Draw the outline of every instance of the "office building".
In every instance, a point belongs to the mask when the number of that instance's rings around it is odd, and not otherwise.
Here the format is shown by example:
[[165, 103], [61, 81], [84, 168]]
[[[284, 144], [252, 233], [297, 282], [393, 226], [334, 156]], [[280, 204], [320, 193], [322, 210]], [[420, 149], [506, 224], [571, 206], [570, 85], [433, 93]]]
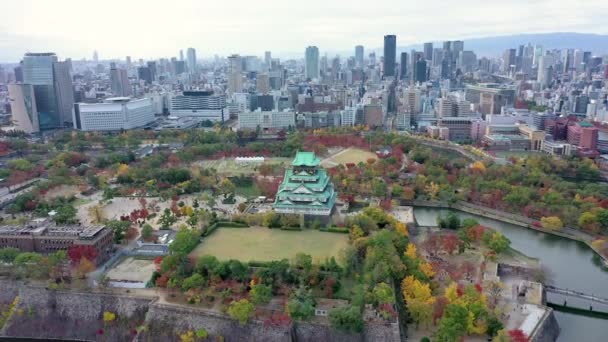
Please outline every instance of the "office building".
[[408, 63], [408, 53], [406, 52], [402, 52], [400, 56], [400, 79], [403, 80], [407, 79], [407, 75], [408, 67], [407, 69]]
[[414, 81], [417, 82], [422, 83], [427, 81], [427, 63], [425, 59], [420, 59], [416, 62], [415, 77]]
[[194, 117], [200, 119], [201, 121], [208, 120], [215, 122], [222, 122], [228, 119], [228, 111], [226, 105], [226, 97], [223, 95], [217, 95], [212, 92], [214, 91], [190, 90], [192, 91], [185, 91], [180, 95], [175, 96], [171, 98], [170, 111], [170, 115], [181, 117]]
[[271, 51], [265, 51], [264, 59], [265, 69], [267, 70], [271, 69], [272, 65], [272, 62]]
[[372, 128], [377, 127], [383, 127], [384, 115], [383, 108], [381, 104], [368, 104], [363, 106], [364, 123], [368, 126]]
[[428, 61], [431, 61], [433, 58], [433, 43], [431, 42], [426, 42], [428, 43], [424, 43], [423, 50], [424, 54], [424, 58]]
[[9, 84], [8, 87], [9, 102], [11, 107], [12, 115], [12, 119], [16, 129], [29, 134], [40, 132], [39, 121], [39, 117], [35, 101], [34, 88], [31, 84]]
[[152, 74], [150, 70], [151, 69], [146, 66], [142, 66], [137, 69], [138, 73], [138, 78], [140, 81], [144, 81], [144, 83], [148, 85], [152, 84]]
[[384, 50], [383, 73], [383, 77], [395, 77], [396, 75], [395, 71], [396, 59], [396, 35], [384, 35]]
[[190, 47], [187, 50], [186, 56], [187, 60], [187, 67], [189, 72], [194, 74], [197, 70], [197, 62], [196, 51], [195, 49]]
[[296, 127], [301, 128], [312, 129], [332, 127], [342, 126], [341, 119], [341, 113], [336, 111], [322, 111], [320, 112], [303, 112], [296, 114]]
[[314, 46], [308, 46], [305, 51], [305, 74], [307, 79], [319, 79], [320, 74], [319, 71], [319, 51], [318, 47]]
[[503, 54], [502, 72], [508, 75], [511, 71], [511, 67], [515, 65], [516, 63], [516, 49], [507, 49]]
[[239, 113], [238, 118], [238, 129], [241, 130], [245, 129], [254, 130], [259, 130], [264, 133], [269, 133], [289, 129], [295, 127], [295, 112], [291, 111], [263, 111], [254, 111]]
[[362, 68], [364, 65], [364, 47], [361, 45], [357, 45], [355, 48], [355, 64], [357, 68]]
[[38, 110], [40, 130], [47, 129], [60, 128], [71, 122], [71, 109], [73, 105], [74, 98], [72, 81], [68, 63], [58, 61], [57, 56], [53, 53], [27, 53], [23, 59], [23, 83], [33, 85], [37, 110]]
[[259, 73], [261, 74], [257, 74], [256, 82], [256, 86], [257, 92], [263, 94], [267, 94], [270, 90], [270, 83], [268, 73]]
[[111, 63], [110, 72], [110, 82], [112, 93], [117, 96], [122, 97], [130, 96], [132, 92], [130, 84], [127, 73], [126, 69], [120, 69], [116, 67], [115, 63]]
[[242, 58], [238, 55], [235, 54], [228, 57], [228, 68], [227, 72], [228, 80], [228, 87], [227, 91], [229, 95], [236, 93], [240, 93], [243, 88], [242, 63]]
[[492, 83], [480, 83], [482, 84], [475, 85], [467, 84], [465, 91], [465, 99], [476, 106], [479, 112], [483, 114], [497, 114], [501, 113], [501, 108], [513, 106], [516, 96], [514, 87], [510, 86], [504, 86]]
[[77, 103], [74, 107], [74, 128], [78, 130], [87, 131], [117, 131], [126, 130], [143, 127], [152, 123], [155, 119], [155, 114], [153, 106], [153, 100], [150, 98], [132, 100], [127, 97], [107, 98], [104, 103]]
[[598, 128], [594, 127], [590, 122], [584, 121], [583, 122], [570, 124], [567, 130], [567, 139], [569, 144], [577, 146], [581, 149], [586, 150], [597, 150], [598, 137], [599, 133]]
[[451, 45], [451, 50], [453, 58], [457, 58], [462, 51], [464, 51], [464, 42], [462, 41], [453, 41]]

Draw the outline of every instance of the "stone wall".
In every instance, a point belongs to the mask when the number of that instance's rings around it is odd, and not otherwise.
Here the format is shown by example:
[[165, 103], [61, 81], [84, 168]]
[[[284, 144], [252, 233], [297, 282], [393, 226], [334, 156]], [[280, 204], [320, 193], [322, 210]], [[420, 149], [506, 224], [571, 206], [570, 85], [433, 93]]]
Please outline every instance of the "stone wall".
[[0, 303], [8, 303], [12, 302], [19, 292], [19, 288], [23, 286], [22, 282], [11, 280], [0, 279]]
[[547, 312], [544, 316], [541, 322], [540, 322], [530, 338], [530, 342], [555, 342], [560, 334], [560, 328], [556, 319], [552, 308], [547, 307]]
[[[136, 333], [135, 329], [144, 321], [148, 306], [152, 298], [66, 291], [51, 290], [43, 287], [31, 286], [22, 286], [19, 290], [20, 299], [16, 312], [3, 330], [6, 336], [18, 337], [59, 338], [94, 340], [101, 338], [114, 341], [131, 341]], [[111, 322], [104, 322], [103, 313], [107, 311], [114, 313], [117, 318]]]

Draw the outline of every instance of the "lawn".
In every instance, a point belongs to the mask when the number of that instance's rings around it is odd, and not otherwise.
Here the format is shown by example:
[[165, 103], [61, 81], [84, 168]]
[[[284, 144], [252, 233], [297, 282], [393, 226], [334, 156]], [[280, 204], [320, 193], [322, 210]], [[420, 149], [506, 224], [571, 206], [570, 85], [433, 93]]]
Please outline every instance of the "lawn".
[[265, 164], [270, 164], [287, 165], [291, 160], [287, 158], [266, 158], [264, 163], [259, 163], [237, 164], [234, 158], [225, 158], [217, 160], [206, 160], [201, 162], [200, 165], [203, 169], [208, 169], [213, 168], [220, 174], [228, 177], [253, 174], [257, 173], [260, 165]]
[[267, 261], [293, 258], [299, 252], [311, 255], [314, 260], [322, 261], [326, 258], [333, 256], [337, 257], [340, 251], [348, 246], [348, 235], [344, 234], [323, 232], [314, 230], [294, 231], [287, 231], [258, 227], [251, 228], [220, 228], [204, 240], [190, 255], [197, 257], [203, 255], [213, 255], [222, 260], [237, 259], [243, 261]]
[[360, 149], [354, 148], [348, 148], [322, 161], [322, 166], [327, 167], [334, 167], [339, 164], [343, 164], [352, 163], [357, 164], [360, 162], [366, 162], [370, 158], [377, 159], [377, 157], [374, 153]]

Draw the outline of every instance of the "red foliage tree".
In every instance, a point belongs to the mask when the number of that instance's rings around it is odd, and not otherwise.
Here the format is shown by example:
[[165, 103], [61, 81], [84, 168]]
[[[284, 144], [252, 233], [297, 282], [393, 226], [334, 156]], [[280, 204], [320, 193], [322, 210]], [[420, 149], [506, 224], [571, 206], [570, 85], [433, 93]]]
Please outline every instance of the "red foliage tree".
[[442, 246], [445, 251], [449, 254], [451, 254], [458, 249], [461, 243], [461, 241], [457, 236], [456, 234], [447, 234], [442, 237]]
[[510, 337], [512, 342], [529, 342], [529, 339], [522, 330], [518, 329], [516, 330], [512, 330], [508, 331], [509, 337]]
[[156, 286], [159, 287], [167, 287], [167, 284], [169, 280], [169, 277], [165, 275], [162, 275], [156, 279]]
[[97, 251], [93, 246], [85, 245], [71, 245], [67, 251], [67, 255], [73, 265], [78, 265], [81, 259], [85, 258], [90, 261], [96, 260], [97, 255]]
[[471, 278], [474, 271], [475, 271], [475, 267], [473, 263], [467, 260], [463, 262], [460, 268], [462, 272], [466, 277], [467, 278]]
[[439, 319], [443, 316], [445, 309], [449, 303], [448, 299], [443, 296], [439, 296], [441, 297], [437, 297], [433, 307], [433, 324], [435, 325], [438, 319]]
[[486, 230], [485, 226], [479, 225], [475, 225], [477, 226], [470, 227], [467, 231], [467, 236], [471, 241], [476, 242], [480, 242], [483, 237]]

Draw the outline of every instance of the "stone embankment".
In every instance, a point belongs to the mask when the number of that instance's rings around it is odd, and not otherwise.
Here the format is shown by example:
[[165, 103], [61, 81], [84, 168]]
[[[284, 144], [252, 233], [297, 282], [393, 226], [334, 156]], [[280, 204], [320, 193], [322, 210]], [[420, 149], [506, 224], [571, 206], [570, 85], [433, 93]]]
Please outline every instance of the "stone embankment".
[[[280, 342], [335, 341], [340, 342], [399, 341], [399, 329], [397, 324], [369, 324], [362, 333], [350, 334], [337, 331], [326, 325], [307, 322], [295, 322], [287, 326], [271, 326], [255, 319], [244, 326], [220, 313], [192, 306], [159, 303], [156, 296], [99, 293], [49, 289], [42, 286], [30, 285], [10, 280], [0, 280], [0, 302], [8, 303], [19, 297], [17, 308], [0, 332], [0, 336], [48, 339], [58, 338], [93, 341], [180, 341], [179, 335], [189, 331], [206, 330], [210, 337], [222, 337], [224, 341], [272, 341]], [[104, 318], [104, 313], [114, 314], [116, 318], [110, 319]]]

